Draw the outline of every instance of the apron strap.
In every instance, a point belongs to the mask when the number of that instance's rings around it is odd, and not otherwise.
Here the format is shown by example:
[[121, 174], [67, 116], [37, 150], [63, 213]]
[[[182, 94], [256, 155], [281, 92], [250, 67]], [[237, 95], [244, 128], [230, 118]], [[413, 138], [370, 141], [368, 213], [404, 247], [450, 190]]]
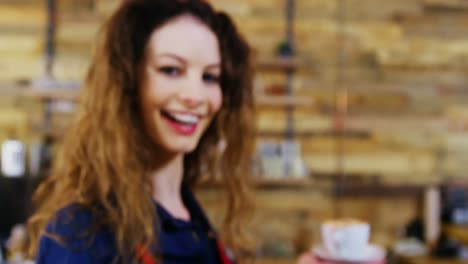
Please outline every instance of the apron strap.
[[157, 264], [157, 263], [154, 257], [149, 251], [147, 248], [141, 247], [137, 247], [137, 249], [136, 251], [139, 256], [139, 260], [141, 264]]
[[217, 249], [221, 260], [222, 264], [234, 264], [233, 260], [230, 259], [232, 258], [229, 258], [226, 252], [225, 248], [222, 243], [218, 240], [216, 240]]

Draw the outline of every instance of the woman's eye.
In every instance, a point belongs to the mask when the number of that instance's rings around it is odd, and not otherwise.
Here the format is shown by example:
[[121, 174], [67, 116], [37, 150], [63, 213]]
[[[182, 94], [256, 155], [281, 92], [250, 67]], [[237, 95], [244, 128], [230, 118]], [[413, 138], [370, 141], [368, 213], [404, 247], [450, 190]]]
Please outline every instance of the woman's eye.
[[208, 73], [204, 73], [206, 74], [203, 74], [202, 79], [203, 77], [203, 81], [211, 83], [219, 83], [219, 76], [215, 74]]
[[171, 76], [177, 76], [181, 73], [181, 69], [177, 68], [179, 67], [169, 66], [162, 66], [164, 67], [160, 67], [159, 70], [162, 73]]

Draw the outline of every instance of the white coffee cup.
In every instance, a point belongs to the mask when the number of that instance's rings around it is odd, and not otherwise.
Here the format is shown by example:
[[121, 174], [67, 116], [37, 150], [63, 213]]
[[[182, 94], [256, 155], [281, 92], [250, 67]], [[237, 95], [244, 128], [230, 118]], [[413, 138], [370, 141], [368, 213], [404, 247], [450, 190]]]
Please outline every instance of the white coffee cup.
[[331, 256], [346, 260], [358, 260], [366, 257], [365, 255], [369, 243], [370, 231], [370, 226], [368, 223], [352, 219], [339, 219], [335, 220], [330, 220], [323, 223], [321, 227], [322, 240], [325, 248]]

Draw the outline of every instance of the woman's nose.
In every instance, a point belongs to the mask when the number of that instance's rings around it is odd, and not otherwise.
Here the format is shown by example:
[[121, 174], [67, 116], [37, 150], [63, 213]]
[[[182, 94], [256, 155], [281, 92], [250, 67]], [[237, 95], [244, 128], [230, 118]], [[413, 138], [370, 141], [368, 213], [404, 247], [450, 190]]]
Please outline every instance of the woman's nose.
[[203, 102], [203, 100], [202, 99], [198, 97], [188, 96], [183, 96], [181, 99], [181, 100], [183, 103], [185, 105], [189, 107], [195, 107], [202, 104]]
[[203, 82], [199, 77], [197, 81], [197, 78], [194, 77], [187, 79], [187, 80], [182, 88], [179, 93], [179, 97], [183, 104], [189, 107], [195, 107], [202, 104], [206, 101], [206, 95], [205, 88]]

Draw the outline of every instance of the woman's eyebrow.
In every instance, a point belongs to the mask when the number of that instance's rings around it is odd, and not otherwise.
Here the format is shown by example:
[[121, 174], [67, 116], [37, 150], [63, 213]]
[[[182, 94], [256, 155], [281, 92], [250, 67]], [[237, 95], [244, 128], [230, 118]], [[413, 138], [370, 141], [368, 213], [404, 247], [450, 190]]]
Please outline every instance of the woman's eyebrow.
[[[158, 58], [163, 57], [168, 57], [176, 60], [180, 62], [180, 63], [187, 64], [187, 60], [180, 56], [173, 53], [159, 53], [161, 54], [156, 54], [157, 59]], [[210, 64], [205, 67], [207, 69], [216, 69], [221, 68], [221, 64], [219, 62], [215, 62]]]
[[156, 54], [156, 57], [168, 57], [176, 60], [180, 62], [180, 63], [184, 63], [184, 64], [188, 62], [183, 58], [182, 57], [172, 53], [162, 53], [160, 54]]

